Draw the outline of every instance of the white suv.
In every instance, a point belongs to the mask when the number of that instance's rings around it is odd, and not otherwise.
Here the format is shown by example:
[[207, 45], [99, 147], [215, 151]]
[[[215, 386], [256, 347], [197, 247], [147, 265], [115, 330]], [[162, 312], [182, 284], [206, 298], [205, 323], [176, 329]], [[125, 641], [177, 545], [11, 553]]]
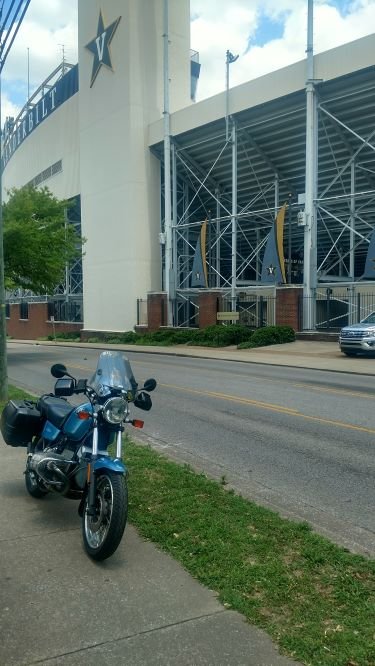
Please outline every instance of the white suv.
[[342, 352], [348, 356], [353, 356], [360, 354], [375, 355], [375, 311], [358, 323], [348, 326], [341, 329], [339, 337], [339, 345]]

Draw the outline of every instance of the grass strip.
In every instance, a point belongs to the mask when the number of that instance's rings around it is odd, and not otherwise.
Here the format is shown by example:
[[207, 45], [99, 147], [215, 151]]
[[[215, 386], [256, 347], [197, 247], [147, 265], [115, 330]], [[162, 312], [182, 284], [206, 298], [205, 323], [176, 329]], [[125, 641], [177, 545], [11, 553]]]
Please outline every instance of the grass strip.
[[182, 466], [168, 460], [148, 447], [127, 442], [125, 458], [130, 471], [129, 484], [129, 518], [143, 536], [158, 545], [183, 564], [187, 571], [207, 587], [215, 591], [223, 604], [242, 613], [250, 622], [264, 628], [279, 645], [283, 652], [308, 665], [375, 666], [375, 562], [353, 554], [312, 532], [308, 524], [292, 522], [229, 491], [221, 484], [193, 471], [189, 466]]
[[[227, 607], [239, 611], [252, 623], [266, 630], [279, 645], [282, 651], [309, 666], [375, 666], [375, 561], [353, 554], [312, 532], [308, 524], [290, 521], [235, 494], [224, 485], [195, 472], [189, 466], [176, 464], [147, 446], [136, 444], [126, 439], [125, 457], [129, 470], [129, 518], [143, 537], [152, 541], [179, 561], [191, 575], [218, 594], [219, 600]], [[23, 391], [10, 386], [9, 394], [12, 399], [31, 397]]]

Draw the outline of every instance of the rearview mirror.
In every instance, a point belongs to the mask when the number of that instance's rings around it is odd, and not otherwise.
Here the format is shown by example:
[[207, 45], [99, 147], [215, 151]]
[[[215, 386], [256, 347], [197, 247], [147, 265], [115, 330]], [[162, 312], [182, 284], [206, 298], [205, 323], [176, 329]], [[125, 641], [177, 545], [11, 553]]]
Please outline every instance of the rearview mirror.
[[138, 393], [138, 394], [134, 401], [134, 405], [140, 409], [141, 409], [145, 411], [149, 411], [150, 410], [152, 406], [152, 402], [150, 396], [146, 393], [142, 391]]
[[65, 365], [58, 363], [52, 366], [50, 371], [51, 371], [52, 376], [58, 379], [62, 378], [67, 374], [67, 370], [65, 366]]
[[144, 390], [148, 391], [149, 392], [153, 391], [156, 387], [157, 383], [155, 379], [151, 378], [149, 379], [147, 379], [144, 384]]
[[58, 397], [69, 396], [73, 395], [75, 386], [74, 380], [70, 378], [59, 378], [55, 384], [54, 391], [54, 395]]

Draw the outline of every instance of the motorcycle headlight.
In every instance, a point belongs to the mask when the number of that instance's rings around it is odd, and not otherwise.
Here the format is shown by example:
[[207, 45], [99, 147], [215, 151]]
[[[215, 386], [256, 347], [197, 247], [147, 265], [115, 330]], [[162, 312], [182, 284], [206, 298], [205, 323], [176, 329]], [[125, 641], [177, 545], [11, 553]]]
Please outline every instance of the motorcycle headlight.
[[127, 414], [127, 404], [125, 400], [121, 397], [115, 397], [108, 400], [103, 406], [103, 415], [106, 421], [111, 424], [119, 424], [123, 422]]

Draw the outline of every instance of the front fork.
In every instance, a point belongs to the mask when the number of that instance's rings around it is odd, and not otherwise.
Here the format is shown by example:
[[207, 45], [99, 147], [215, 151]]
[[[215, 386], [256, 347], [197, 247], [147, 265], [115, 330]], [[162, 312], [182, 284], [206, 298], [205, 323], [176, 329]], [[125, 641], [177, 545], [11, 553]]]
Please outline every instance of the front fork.
[[[96, 484], [95, 463], [98, 458], [98, 430], [96, 416], [95, 414], [95, 419], [93, 432], [92, 449], [91, 461], [88, 465], [87, 479], [88, 487], [88, 497], [87, 514], [94, 517], [96, 513]], [[116, 460], [121, 460], [122, 452], [122, 439], [123, 427], [117, 432], [116, 439]]]

